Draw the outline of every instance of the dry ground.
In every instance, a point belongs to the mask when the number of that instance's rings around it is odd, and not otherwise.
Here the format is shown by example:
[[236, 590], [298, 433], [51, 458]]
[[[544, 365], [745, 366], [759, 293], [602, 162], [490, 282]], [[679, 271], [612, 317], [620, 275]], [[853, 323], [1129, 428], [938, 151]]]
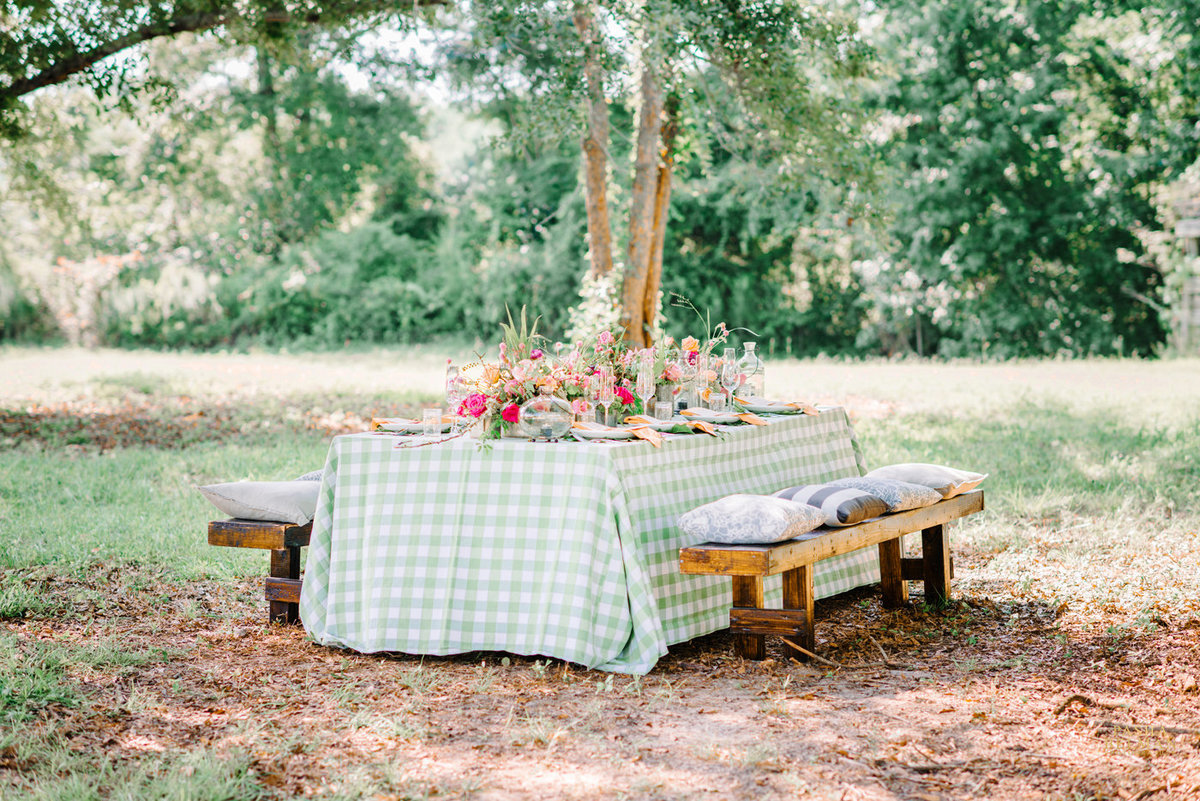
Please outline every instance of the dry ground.
[[[737, 660], [724, 632], [676, 647], [645, 677], [605, 674], [552, 660], [488, 653], [442, 658], [356, 654], [315, 646], [298, 627], [266, 626], [259, 579], [183, 581], [160, 567], [120, 561], [99, 562], [88, 573], [51, 564], [10, 569], [5, 578], [42, 598], [42, 609], [0, 621], [0, 633], [28, 661], [41, 649], [110, 647], [153, 656], [137, 660], [76, 659], [64, 668], [81, 701], [45, 704], [17, 740], [0, 741], [0, 798], [45, 797], [56, 779], [47, 753], [23, 747], [22, 742], [55, 743], [98, 774], [183, 752], [244, 760], [260, 793], [271, 798], [683, 799], [707, 797], [773, 799], [1200, 799], [1200, 586], [1175, 587], [1170, 603], [1161, 591], [1173, 564], [1195, 558], [1195, 517], [1121, 520], [1115, 511], [1102, 521], [1066, 516], [1012, 521], [1021, 549], [994, 546], [969, 522], [955, 535], [955, 601], [944, 611], [922, 607], [917, 583], [911, 609], [882, 610], [871, 587], [817, 603], [819, 651], [830, 664], [801, 664], [776, 641], [764, 663]], [[1185, 545], [1146, 552], [1145, 563], [1128, 568], [1146, 597], [1134, 607], [1111, 607], [1084, 586], [1114, 575], [1063, 560], [1061, 546], [1080, 525], [1174, 532], [1165, 542]], [[83, 396], [47, 379], [38, 392], [67, 426], [73, 408], [111, 416], [105, 426], [139, 441], [118, 405]], [[892, 398], [847, 379], [840, 391], [861, 417], [895, 414], [925, 378], [909, 372]], [[30, 448], [48, 429], [10, 402], [6, 424], [10, 447]], [[179, 431], [226, 436], [219, 405], [193, 421], [177, 420]], [[1081, 587], [1067, 603], [1040, 585]], [[1000, 368], [979, 368], [978, 382], [1001, 381]], [[322, 414], [306, 418], [335, 432], [339, 425]], [[262, 367], [269, 374], [296, 366], [283, 360]], [[814, 364], [804, 377], [834, 368]], [[219, 383], [220, 363], [205, 378]]]

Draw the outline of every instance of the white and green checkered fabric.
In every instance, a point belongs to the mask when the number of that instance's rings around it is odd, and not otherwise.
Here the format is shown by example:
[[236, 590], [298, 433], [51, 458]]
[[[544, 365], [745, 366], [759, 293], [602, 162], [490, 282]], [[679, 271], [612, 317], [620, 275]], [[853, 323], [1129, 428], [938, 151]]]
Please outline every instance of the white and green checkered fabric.
[[[647, 673], [670, 645], [727, 627], [731, 595], [729, 578], [679, 574], [678, 548], [691, 544], [675, 523], [681, 512], [732, 493], [769, 493], [788, 486], [862, 474], [866, 469], [844, 410], [831, 407], [817, 416], [772, 417], [770, 426], [729, 429], [718, 438], [701, 435], [669, 437], [658, 450], [647, 443], [537, 443], [503, 439], [486, 447], [464, 438], [419, 448], [413, 440], [369, 434], [336, 437], [328, 456], [309, 549], [300, 607], [303, 624], [317, 642], [368, 652], [387, 651], [439, 655], [481, 650], [551, 656], [603, 670]], [[814, 578], [817, 596], [835, 594], [879, 579], [876, 551], [871, 548], [819, 563]], [[768, 599], [780, 605], [780, 578], [768, 579]]]

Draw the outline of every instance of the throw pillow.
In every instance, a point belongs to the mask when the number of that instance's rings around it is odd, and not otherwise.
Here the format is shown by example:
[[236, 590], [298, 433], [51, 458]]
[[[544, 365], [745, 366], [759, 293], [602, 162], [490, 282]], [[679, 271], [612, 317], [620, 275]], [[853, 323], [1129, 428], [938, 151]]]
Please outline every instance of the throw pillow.
[[320, 485], [317, 481], [297, 481], [270, 482], [247, 481], [209, 485], [198, 487], [199, 491], [220, 510], [232, 517], [253, 520], [288, 522], [300, 525], [310, 522], [314, 516]]
[[883, 500], [888, 505], [888, 512], [897, 512], [932, 505], [942, 500], [941, 493], [926, 486], [892, 479], [873, 477], [849, 477], [835, 480], [829, 483], [835, 486], [852, 488], [867, 492]]
[[791, 539], [811, 531], [821, 525], [825, 519], [824, 513], [814, 507], [768, 496], [735, 494], [696, 508], [681, 515], [679, 519], [679, 526], [698, 542], [737, 544], [771, 543]]
[[974, 489], [986, 478], [987, 474], [965, 471], [939, 465], [920, 463], [901, 463], [878, 468], [869, 472], [866, 477], [893, 479], [926, 486], [935, 489], [946, 499]]
[[878, 497], [862, 490], [825, 484], [816, 484], [792, 487], [776, 492], [773, 496], [799, 503], [803, 503], [820, 509], [825, 515], [825, 524], [832, 526], [847, 526], [856, 524], [864, 520], [880, 516], [888, 512], [888, 504]]

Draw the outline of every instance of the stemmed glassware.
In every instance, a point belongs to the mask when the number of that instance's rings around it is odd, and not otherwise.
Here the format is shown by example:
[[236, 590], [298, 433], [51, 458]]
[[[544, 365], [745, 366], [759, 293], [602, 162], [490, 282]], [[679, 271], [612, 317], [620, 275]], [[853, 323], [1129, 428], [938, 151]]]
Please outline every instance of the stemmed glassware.
[[607, 426], [609, 418], [609, 408], [615, 400], [615, 389], [611, 375], [606, 370], [598, 370], [592, 377], [592, 383], [595, 401], [604, 410], [604, 418], [603, 423]]
[[732, 406], [734, 394], [741, 384], [742, 377], [740, 372], [735, 348], [725, 348], [719, 380], [727, 395], [730, 406]]
[[643, 410], [647, 415], [651, 413], [651, 399], [656, 395], [656, 382], [654, 353], [652, 349], [647, 348], [641, 352], [635, 389], [636, 393], [643, 401]]
[[707, 399], [705, 396], [705, 391], [709, 385], [709, 355], [705, 352], [700, 352], [697, 357], [695, 375], [693, 380], [695, 404], [702, 407]]
[[458, 409], [466, 394], [466, 388], [459, 367], [451, 363], [446, 367], [445, 382], [445, 394], [447, 405], [447, 414], [453, 418], [452, 431], [457, 432], [460, 421], [458, 414]]

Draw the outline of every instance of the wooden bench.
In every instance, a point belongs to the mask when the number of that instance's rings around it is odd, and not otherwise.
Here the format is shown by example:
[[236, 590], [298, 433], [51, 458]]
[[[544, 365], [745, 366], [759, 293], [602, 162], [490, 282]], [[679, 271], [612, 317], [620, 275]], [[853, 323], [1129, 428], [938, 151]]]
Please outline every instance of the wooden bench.
[[269, 621], [282, 623], [299, 623], [299, 604], [302, 582], [300, 576], [300, 548], [309, 545], [312, 524], [296, 525], [291, 523], [248, 520], [237, 518], [210, 522], [208, 529], [208, 541], [210, 545], [232, 547], [265, 549], [271, 551], [270, 572], [265, 581], [265, 597], [269, 604]]
[[[908, 602], [908, 581], [923, 581], [926, 604], [943, 605], [948, 599], [952, 570], [947, 523], [984, 509], [983, 490], [976, 490], [922, 508], [887, 515], [844, 528], [819, 529], [813, 537], [764, 545], [701, 544], [680, 549], [680, 568], [682, 573], [732, 576], [733, 604], [730, 614], [730, 630], [735, 634], [735, 653], [741, 657], [759, 660], [765, 658], [765, 635], [781, 636], [810, 653], [814, 649], [813, 590], [813, 567], [818, 561], [877, 544], [884, 606], [896, 607]], [[783, 609], [764, 609], [764, 577], [783, 574]], [[901, 558], [901, 535], [921, 531], [922, 557]]]

